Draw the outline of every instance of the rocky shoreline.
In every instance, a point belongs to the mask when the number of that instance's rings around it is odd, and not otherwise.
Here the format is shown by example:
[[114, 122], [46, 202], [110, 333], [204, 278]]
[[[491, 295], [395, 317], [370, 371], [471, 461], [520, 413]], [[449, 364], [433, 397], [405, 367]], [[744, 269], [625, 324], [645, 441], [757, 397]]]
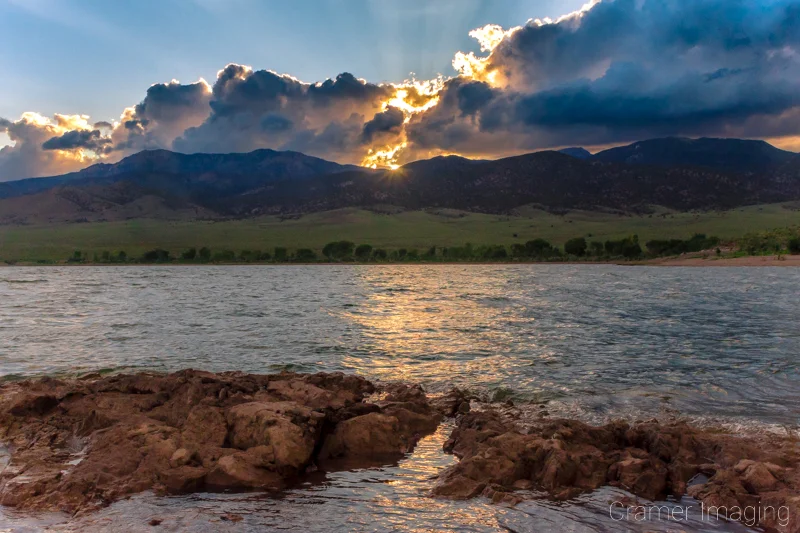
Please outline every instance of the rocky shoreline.
[[793, 439], [768, 435], [743, 437], [677, 422], [615, 422], [598, 427], [571, 420], [520, 417], [515, 408], [470, 405], [470, 398], [458, 390], [430, 399], [420, 386], [396, 383], [376, 385], [358, 376], [339, 374], [300, 374], [254, 375], [235, 372], [217, 374], [187, 370], [171, 374], [89, 375], [74, 380], [45, 378], [0, 384], [0, 444], [7, 446], [9, 463], [0, 467], [0, 504], [24, 510], [56, 510], [74, 514], [89, 513], [122, 498], [150, 490], [162, 495], [210, 491], [281, 490], [316, 470], [330, 471], [387, 464], [412, 451], [420, 437], [433, 433], [445, 417], [453, 417], [456, 425], [444, 448], [460, 462], [440, 473], [431, 497], [463, 499], [484, 495], [496, 503], [516, 504], [524, 498], [541, 497], [565, 500], [610, 484], [649, 501], [688, 494], [709, 505], [727, 508], [751, 506], [788, 508], [790, 520], [786, 524], [765, 514], [760, 526], [783, 532], [800, 532], [800, 449]]

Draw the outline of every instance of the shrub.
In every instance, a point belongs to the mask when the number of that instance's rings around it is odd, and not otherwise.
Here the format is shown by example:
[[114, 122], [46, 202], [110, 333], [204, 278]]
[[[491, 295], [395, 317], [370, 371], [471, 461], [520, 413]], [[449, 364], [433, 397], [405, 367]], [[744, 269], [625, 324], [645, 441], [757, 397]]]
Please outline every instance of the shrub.
[[181, 259], [191, 261], [197, 258], [197, 252], [196, 248], [192, 247], [185, 251], [181, 254]]
[[364, 261], [369, 259], [372, 253], [373, 247], [368, 244], [360, 244], [355, 249], [355, 257], [360, 260]]
[[708, 237], [704, 234], [695, 234], [690, 239], [684, 240], [677, 239], [663, 240], [651, 240], [646, 243], [646, 247], [649, 253], [656, 256], [675, 255], [686, 253], [698, 252], [716, 247], [719, 243], [720, 239], [716, 237]]
[[604, 252], [604, 247], [602, 242], [596, 241], [592, 241], [589, 246], [589, 251], [592, 256], [602, 256]]
[[205, 262], [210, 261], [211, 257], [211, 250], [207, 247], [203, 247], [199, 249], [198, 255], [200, 260]]
[[343, 240], [326, 244], [323, 250], [323, 254], [330, 259], [343, 259], [352, 255], [355, 248], [355, 244], [349, 241]]
[[230, 262], [235, 261], [236, 255], [234, 251], [230, 250], [225, 250], [218, 252], [213, 255], [213, 260], [220, 262]]
[[250, 251], [252, 250], [242, 250], [239, 255], [239, 259], [242, 261], [249, 262], [261, 261], [262, 253], [258, 250]]
[[142, 261], [148, 263], [160, 263], [167, 262], [171, 260], [169, 252], [165, 250], [157, 248], [158, 249], [151, 250], [144, 253], [142, 257]]
[[580, 257], [586, 255], [587, 243], [584, 237], [580, 237], [571, 239], [565, 243], [564, 249], [567, 254]]
[[468, 259], [472, 258], [473, 254], [473, 248], [471, 244], [467, 244], [467, 245], [460, 247], [455, 246], [442, 249], [442, 256], [451, 259]]
[[788, 242], [788, 249], [791, 254], [800, 254], [800, 237], [795, 237], [797, 238], [791, 238]]
[[278, 262], [283, 262], [288, 261], [288, 249], [284, 247], [275, 247], [274, 250], [274, 260]]
[[386, 260], [388, 256], [388, 254], [386, 250], [382, 249], [378, 248], [380, 249], [374, 249], [372, 255], [374, 259], [379, 260]]
[[527, 252], [525, 246], [522, 244], [516, 243], [518, 244], [512, 244], [511, 249], [511, 256], [517, 258], [527, 257]]
[[542, 258], [550, 257], [558, 253], [556, 249], [547, 241], [538, 237], [537, 239], [532, 240], [525, 243], [525, 247], [528, 256]]
[[641, 257], [642, 251], [638, 241], [638, 235], [633, 235], [617, 241], [606, 240], [604, 247], [606, 254], [613, 257], [623, 257], [629, 259], [633, 259]]
[[498, 259], [504, 259], [508, 257], [508, 254], [505, 246], [499, 245], [480, 246], [477, 251], [478, 255], [481, 259], [489, 260]]
[[739, 248], [751, 255], [755, 255], [767, 252], [771, 252], [779, 248], [782, 240], [780, 236], [774, 232], [765, 232], [763, 233], [753, 233], [745, 235], [738, 243]]
[[295, 253], [295, 260], [302, 262], [311, 262], [316, 261], [317, 257], [316, 253], [312, 250], [307, 248], [300, 248]]

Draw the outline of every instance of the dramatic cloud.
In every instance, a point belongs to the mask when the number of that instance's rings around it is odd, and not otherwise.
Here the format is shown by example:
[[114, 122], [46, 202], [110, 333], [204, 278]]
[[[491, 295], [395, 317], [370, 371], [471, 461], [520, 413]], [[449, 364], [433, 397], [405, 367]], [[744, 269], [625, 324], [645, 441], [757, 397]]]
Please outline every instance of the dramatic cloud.
[[67, 132], [60, 136], [54, 137], [43, 143], [42, 148], [46, 150], [60, 150], [73, 151], [79, 149], [86, 149], [99, 154], [111, 151], [111, 139], [101, 137], [101, 132], [98, 130], [73, 130]]
[[202, 79], [195, 83], [184, 85], [175, 80], [165, 84], [161, 83], [153, 85], [149, 88], [143, 101], [135, 106], [125, 109], [111, 136], [116, 150], [128, 153], [136, 152], [145, 149], [170, 148], [174, 140], [188, 128], [201, 124], [209, 116], [209, 103], [211, 99], [211, 87]]
[[336, 79], [310, 85], [291, 77], [264, 70], [254, 71], [248, 67], [231, 64], [220, 72], [214, 85], [209, 102], [210, 112], [202, 124], [187, 129], [173, 144], [177, 150], [187, 152], [225, 152], [248, 151], [264, 147], [305, 152], [336, 159], [357, 162], [364, 153], [362, 133], [366, 124], [383, 111], [383, 102], [391, 98], [395, 91], [393, 87], [367, 83], [347, 73], [340, 74]]
[[[591, 3], [581, 11], [554, 22], [536, 20], [508, 31], [493, 26], [473, 33], [490, 54], [484, 58], [460, 54], [453, 63], [463, 76], [448, 83], [440, 100], [449, 106], [420, 116], [409, 126], [409, 138], [418, 150], [440, 149], [478, 155], [494, 153], [501, 145], [510, 152], [571, 144], [606, 144], [662, 135], [736, 135], [765, 137], [798, 134], [797, 108], [800, 104], [800, 49], [800, 3], [796, 0], [757, 2], [742, 0], [618, 0]], [[748, 124], [760, 126], [749, 131], [741, 126]], [[482, 84], [468, 83], [464, 80], [479, 80]]]
[[382, 134], [389, 134], [395, 137], [401, 133], [403, 125], [405, 121], [405, 114], [401, 109], [394, 107], [389, 107], [387, 110], [376, 114], [373, 119], [366, 123], [363, 128], [363, 138], [365, 143], [370, 143], [375, 138]]
[[231, 63], [220, 71], [212, 87], [203, 80], [185, 86], [176, 81], [151, 86], [140, 104], [125, 109], [117, 122], [88, 123], [88, 117], [56, 115], [52, 121], [30, 112], [15, 121], [0, 119], [0, 132], [6, 132], [15, 144], [0, 151], [0, 179], [50, 174], [78, 168], [97, 160], [114, 160], [142, 149], [166, 148], [184, 152], [240, 152], [263, 148], [295, 150], [343, 162], [389, 168], [417, 158], [447, 153], [489, 157], [569, 145], [607, 145], [663, 135], [728, 136], [775, 139], [789, 148], [800, 144], [800, 0], [592, 0], [583, 9], [554, 20], [530, 20], [523, 26], [507, 29], [492, 24], [470, 32], [480, 45], [481, 53], [457, 53], [453, 62], [458, 77], [377, 85], [345, 73], [319, 83], [305, 83], [290, 76]]
[[[97, 159], [91, 151], [80, 145], [80, 138], [83, 132], [91, 132], [91, 127], [87, 121], [89, 117], [80, 115], [55, 115], [52, 120], [35, 113], [24, 113], [20, 119], [15, 121], [0, 118], [0, 132], [6, 133], [14, 144], [0, 149], [0, 180], [51, 175], [55, 175], [80, 169]], [[101, 143], [99, 133], [97, 137], [92, 136], [86, 142]], [[49, 142], [50, 148], [45, 147]]]

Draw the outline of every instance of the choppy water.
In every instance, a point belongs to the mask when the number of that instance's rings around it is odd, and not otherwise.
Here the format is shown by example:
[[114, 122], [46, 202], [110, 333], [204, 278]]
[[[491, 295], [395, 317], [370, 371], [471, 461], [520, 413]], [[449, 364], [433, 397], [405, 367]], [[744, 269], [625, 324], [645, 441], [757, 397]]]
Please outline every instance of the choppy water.
[[[121, 368], [237, 370], [266, 373], [282, 370], [356, 372], [371, 378], [416, 381], [435, 393], [458, 384], [491, 398], [548, 403], [548, 411], [598, 422], [611, 418], [680, 415], [754, 428], [796, 428], [800, 419], [800, 297], [800, 270], [787, 268], [652, 268], [558, 265], [492, 266], [432, 266], [142, 267], [10, 268], [0, 270], [0, 374], [3, 378]], [[457, 504], [426, 499], [429, 477], [453, 459], [439, 452], [443, 435], [437, 435], [400, 464], [383, 469], [334, 474], [325, 481], [291, 491], [283, 498], [204, 495], [164, 500], [145, 495], [113, 506], [94, 519], [92, 529], [146, 529], [149, 516], [166, 515], [163, 527], [174, 530], [385, 530], [422, 531], [460, 528], [467, 531], [624, 531], [622, 525], [607, 518], [607, 494], [600, 493], [573, 504], [526, 503], [512, 510], [477, 501]], [[729, 530], [733, 525], [680, 524], [686, 531]], [[26, 519], [0, 518], [0, 526], [40, 528]], [[243, 515], [242, 522], [220, 521], [225, 511]], [[631, 531], [659, 530], [652, 522], [642, 527], [626, 523]]]

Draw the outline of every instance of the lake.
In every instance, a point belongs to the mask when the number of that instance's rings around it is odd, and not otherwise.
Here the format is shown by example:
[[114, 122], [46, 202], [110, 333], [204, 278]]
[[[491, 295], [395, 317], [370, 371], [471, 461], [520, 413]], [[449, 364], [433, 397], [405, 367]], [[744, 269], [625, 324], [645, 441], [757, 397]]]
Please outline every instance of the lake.
[[[800, 270], [788, 268], [653, 268], [600, 265], [450, 265], [390, 266], [33, 267], [0, 269], [0, 375], [4, 380], [37, 375], [73, 375], [96, 370], [176, 370], [189, 367], [214, 371], [239, 370], [255, 373], [337, 371], [358, 373], [372, 379], [421, 382], [432, 394], [459, 385], [490, 401], [512, 400], [521, 406], [546, 404], [548, 412], [599, 423], [610, 419], [683, 416], [700, 423], [720, 423], [748, 431], [795, 429], [800, 419], [800, 326]], [[280, 523], [288, 530], [395, 530], [435, 529], [540, 531], [544, 519], [556, 531], [623, 531], [601, 512], [602, 494], [568, 505], [528, 502], [511, 511], [477, 501], [457, 504], [424, 498], [429, 477], [454, 459], [441, 453], [444, 428], [404, 461], [381, 470], [339, 473], [324, 482], [297, 488], [282, 499], [218, 495], [160, 499], [147, 495], [114, 505], [93, 519], [92, 528], [147, 529], [145, 517], [160, 512], [182, 521], [180, 528], [218, 530], [221, 510], [238, 509], [247, 518], [238, 524], [223, 523], [232, 530], [268, 530]], [[32, 530], [55, 520], [54, 528], [79, 529], [88, 525], [47, 516], [34, 523], [27, 517], [0, 516], [0, 522]], [[325, 509], [324, 520], [302, 509]], [[686, 531], [706, 531], [701, 524]]]

